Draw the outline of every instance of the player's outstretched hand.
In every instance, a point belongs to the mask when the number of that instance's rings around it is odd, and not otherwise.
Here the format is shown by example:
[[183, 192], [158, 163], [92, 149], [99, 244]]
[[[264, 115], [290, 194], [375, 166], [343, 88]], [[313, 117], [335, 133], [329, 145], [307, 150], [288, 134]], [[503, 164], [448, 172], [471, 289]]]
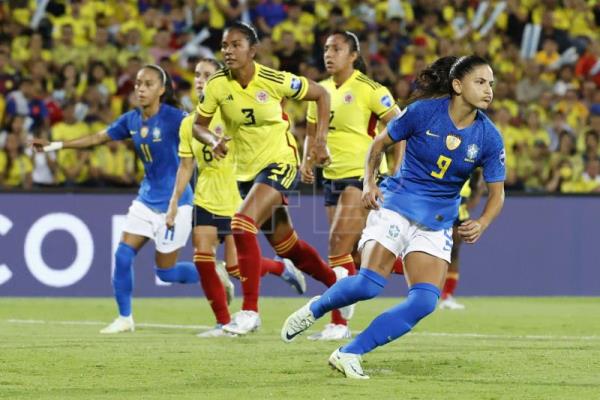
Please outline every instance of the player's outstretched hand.
[[44, 152], [44, 147], [45, 147], [51, 144], [50, 143], [47, 139], [41, 138], [35, 138], [37, 139], [32, 139], [29, 143], [30, 146], [37, 152]]
[[485, 229], [481, 222], [477, 220], [468, 220], [459, 225], [458, 229], [458, 233], [465, 242], [471, 244], [476, 242], [480, 237]]
[[165, 220], [167, 228], [169, 229], [173, 229], [175, 224], [175, 220], [177, 213], [177, 209], [178, 209], [177, 205], [170, 204], [166, 214]]
[[311, 184], [315, 181], [313, 168], [312, 157], [308, 156], [306, 161], [303, 161], [300, 167], [301, 179], [303, 183]]
[[217, 141], [213, 144], [212, 149], [214, 155], [217, 160], [223, 159], [227, 154], [228, 153], [228, 149], [227, 142], [231, 140], [231, 138], [227, 136], [222, 136], [221, 138], [217, 139]]
[[362, 200], [363, 206], [367, 209], [373, 210], [377, 210], [380, 208], [379, 201], [383, 199], [383, 195], [381, 191], [378, 186], [374, 183], [369, 183], [365, 182], [363, 187]]

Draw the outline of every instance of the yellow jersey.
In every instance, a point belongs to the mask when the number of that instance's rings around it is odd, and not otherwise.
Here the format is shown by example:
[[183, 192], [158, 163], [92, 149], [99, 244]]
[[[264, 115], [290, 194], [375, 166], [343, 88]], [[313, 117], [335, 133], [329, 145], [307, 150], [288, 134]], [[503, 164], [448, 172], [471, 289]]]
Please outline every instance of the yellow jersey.
[[11, 187], [21, 187], [25, 182], [26, 175], [32, 173], [33, 169], [33, 165], [31, 159], [25, 155], [21, 154], [11, 164], [10, 170], [6, 171], [7, 166], [9, 162], [8, 156], [4, 151], [0, 150], [0, 174], [6, 174], [4, 181], [4, 185]]
[[[198, 175], [195, 188], [194, 203], [215, 215], [231, 217], [234, 215], [242, 201], [237, 185], [232, 155], [233, 151], [232, 142], [228, 143], [230, 151], [226, 157], [220, 160], [214, 158], [210, 146], [204, 144], [193, 138], [192, 130], [195, 115], [192, 114], [183, 119], [179, 129], [180, 141], [178, 153], [181, 158], [195, 158], [198, 166]], [[224, 134], [224, 125], [217, 110], [208, 129], [220, 136]]]
[[260, 171], [270, 164], [283, 164], [298, 165], [299, 161], [296, 141], [290, 131], [290, 123], [282, 108], [282, 101], [286, 98], [301, 100], [307, 93], [309, 84], [306, 78], [296, 76], [290, 73], [275, 70], [254, 62], [255, 74], [245, 89], [233, 78], [229, 69], [225, 68], [216, 72], [208, 81], [196, 112], [205, 117], [212, 117], [219, 110], [227, 133], [235, 144], [234, 161], [236, 168], [236, 177], [238, 181], [252, 181]]
[[[394, 99], [387, 88], [370, 79], [357, 69], [338, 89], [332, 77], [319, 83], [330, 93], [331, 110], [329, 124], [329, 132], [327, 138], [327, 145], [331, 154], [332, 162], [324, 170], [324, 177], [328, 179], [340, 179], [352, 177], [364, 177], [364, 163], [369, 147], [377, 133], [376, 129], [378, 120], [396, 106]], [[307, 122], [317, 123], [317, 108], [315, 102], [310, 102], [307, 114]], [[380, 172], [387, 173], [387, 164], [384, 158], [380, 168]]]
[[[89, 126], [83, 122], [78, 122], [71, 124], [63, 122], [59, 122], [52, 127], [52, 141], [65, 141], [77, 139], [90, 134]], [[57, 172], [57, 181], [62, 184], [66, 179], [62, 170], [72, 168], [80, 163], [81, 154], [83, 154], [77, 150], [73, 149], [62, 149], [58, 151], [57, 162], [59, 168]], [[75, 180], [78, 184], [84, 182], [89, 179], [89, 170], [87, 162]]]

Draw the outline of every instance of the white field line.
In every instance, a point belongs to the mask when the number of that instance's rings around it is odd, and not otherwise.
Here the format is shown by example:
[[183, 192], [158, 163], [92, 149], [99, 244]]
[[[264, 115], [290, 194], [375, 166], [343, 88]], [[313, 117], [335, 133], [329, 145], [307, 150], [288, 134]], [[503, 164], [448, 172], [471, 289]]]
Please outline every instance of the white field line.
[[[596, 335], [587, 336], [565, 335], [507, 335], [491, 334], [469, 333], [422, 332], [413, 332], [408, 335], [415, 336], [446, 337], [457, 338], [501, 339], [539, 340], [570, 340], [593, 341], [600, 340], [600, 336]], [[61, 321], [21, 319], [7, 319], [6, 323], [23, 324], [41, 324], [68, 325], [86, 325], [97, 326], [106, 325], [107, 321]], [[197, 325], [165, 324], [159, 323], [136, 323], [136, 327], [157, 328], [183, 330], [192, 330], [211, 329], [213, 326]], [[353, 331], [352, 334], [357, 334], [361, 331]]]

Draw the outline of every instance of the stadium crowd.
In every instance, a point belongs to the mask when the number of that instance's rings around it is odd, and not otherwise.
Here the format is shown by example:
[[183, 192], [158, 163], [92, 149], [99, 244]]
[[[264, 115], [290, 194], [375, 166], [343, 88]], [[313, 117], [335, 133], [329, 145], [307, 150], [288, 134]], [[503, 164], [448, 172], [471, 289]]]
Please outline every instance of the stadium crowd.
[[[330, 31], [343, 30], [355, 32], [361, 40], [361, 51], [370, 77], [391, 89], [401, 107], [408, 103], [417, 73], [439, 56], [477, 54], [489, 60], [495, 69], [495, 98], [488, 113], [501, 131], [506, 145], [507, 190], [546, 193], [600, 193], [600, 2], [581, 0], [470, 1], [464, 0], [352, 0], [330, 1], [274, 0], [162, 0], [116, 1], [71, 0], [59, 1], [11, 0], [0, 3], [0, 189], [64, 186], [135, 187], [144, 174], [142, 164], [128, 144], [114, 141], [90, 151], [61, 150], [56, 153], [33, 153], [26, 143], [33, 137], [44, 137], [59, 141], [72, 139], [104, 130], [109, 122], [135, 105], [133, 90], [136, 72], [146, 63], [157, 63], [172, 76], [182, 108], [192, 112], [196, 99], [192, 87], [194, 66], [200, 57], [219, 57], [221, 31], [230, 21], [241, 20], [255, 24], [262, 38], [257, 61], [265, 65], [318, 80], [325, 78], [322, 53], [324, 41]], [[307, 103], [289, 102], [285, 106], [300, 146], [304, 141]]]

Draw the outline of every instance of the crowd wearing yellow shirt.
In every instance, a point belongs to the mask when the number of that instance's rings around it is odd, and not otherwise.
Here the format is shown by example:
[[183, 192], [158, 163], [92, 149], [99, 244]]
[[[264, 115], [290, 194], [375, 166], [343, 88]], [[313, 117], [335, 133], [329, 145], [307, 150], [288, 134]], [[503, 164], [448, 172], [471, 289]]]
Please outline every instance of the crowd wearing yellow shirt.
[[[237, 19], [254, 23], [265, 46], [258, 49], [257, 61], [272, 68], [295, 68], [292, 72], [319, 81], [326, 77], [322, 54], [323, 42], [333, 30], [349, 30], [357, 34], [367, 69], [366, 76], [386, 86], [401, 107], [408, 103], [414, 79], [423, 67], [442, 55], [475, 53], [491, 61], [497, 81], [490, 116], [500, 127], [507, 145], [508, 190], [567, 192], [589, 191], [594, 185], [594, 149], [591, 131], [600, 134], [600, 69], [594, 67], [600, 59], [600, 14], [595, 0], [547, 2], [541, 0], [470, 2], [444, 0], [437, 2], [366, 0], [341, 0], [330, 2], [303, 0], [199, 0], [173, 3], [166, 7], [156, 7], [150, 2], [106, 0], [53, 1], [38, 9], [45, 2], [30, 1], [0, 4], [0, 19], [6, 39], [0, 42], [0, 121], [4, 136], [0, 135], [0, 175], [14, 186], [25, 187], [28, 168], [42, 173], [33, 173], [33, 185], [48, 184], [49, 179], [38, 182], [36, 177], [51, 174], [53, 184], [86, 185], [134, 185], [139, 173], [139, 161], [127, 146], [104, 147], [80, 157], [65, 150], [54, 155], [55, 167], [30, 157], [31, 169], [25, 161], [10, 163], [6, 147], [7, 121], [16, 114], [25, 117], [27, 134], [33, 137], [43, 134], [56, 140], [78, 137], [97, 130], [91, 126], [136, 106], [131, 95], [137, 70], [147, 63], [158, 62], [187, 94], [193, 78], [193, 66], [200, 57], [220, 57], [220, 38], [224, 28]], [[307, 105], [292, 99], [283, 104], [300, 147], [304, 141]], [[540, 26], [538, 46], [524, 56], [522, 45], [525, 30]], [[572, 138], [575, 153], [570, 159], [556, 161], [564, 131]], [[25, 78], [31, 80], [31, 93], [19, 93], [19, 83]], [[47, 115], [34, 104], [33, 100], [45, 102]], [[530, 177], [531, 170], [540, 171], [538, 182]], [[189, 108], [197, 99], [188, 97], [183, 104]], [[161, 48], [152, 50], [160, 33]], [[73, 102], [73, 112], [65, 108]], [[26, 146], [23, 138], [17, 148]], [[72, 113], [72, 122], [65, 117]]]

